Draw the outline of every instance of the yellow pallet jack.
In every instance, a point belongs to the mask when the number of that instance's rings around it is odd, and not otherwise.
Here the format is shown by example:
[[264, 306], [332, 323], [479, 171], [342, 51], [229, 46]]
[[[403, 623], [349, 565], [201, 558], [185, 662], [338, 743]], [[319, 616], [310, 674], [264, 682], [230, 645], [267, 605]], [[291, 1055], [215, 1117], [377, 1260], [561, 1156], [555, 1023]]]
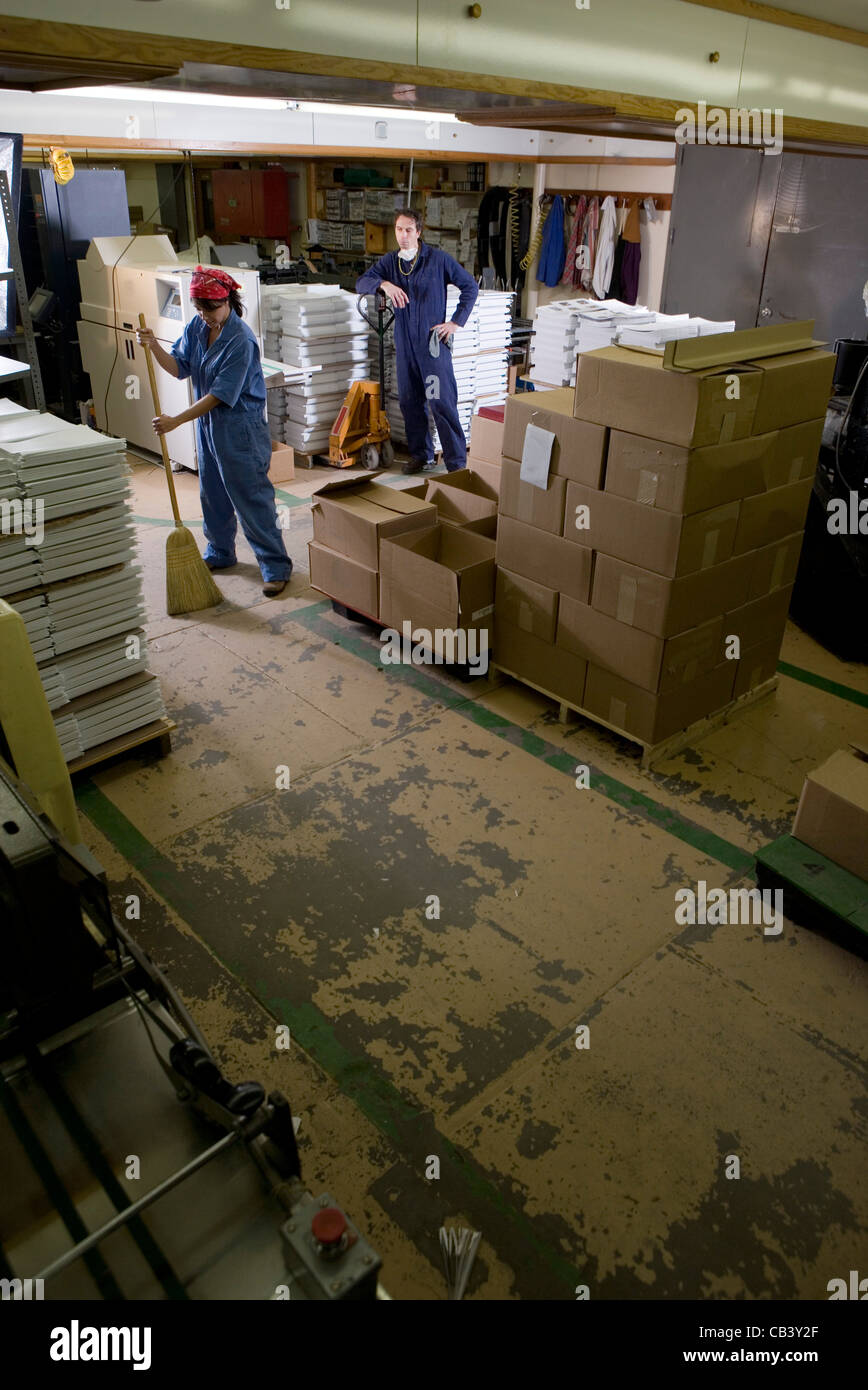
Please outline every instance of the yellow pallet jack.
[[390, 425], [384, 409], [384, 337], [394, 318], [394, 312], [387, 309], [387, 301], [383, 290], [376, 291], [377, 322], [370, 319], [362, 306], [364, 296], [359, 296], [358, 307], [359, 313], [378, 335], [379, 355], [379, 381], [361, 380], [352, 383], [332, 429], [329, 439], [329, 463], [346, 468], [359, 461], [367, 468], [388, 467], [394, 462], [395, 452], [390, 436]]

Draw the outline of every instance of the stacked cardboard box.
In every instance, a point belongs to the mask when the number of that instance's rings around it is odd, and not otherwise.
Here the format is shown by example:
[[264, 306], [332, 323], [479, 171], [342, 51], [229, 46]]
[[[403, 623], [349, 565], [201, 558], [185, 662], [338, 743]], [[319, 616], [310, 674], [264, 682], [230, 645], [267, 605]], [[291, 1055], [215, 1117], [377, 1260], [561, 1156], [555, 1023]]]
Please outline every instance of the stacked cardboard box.
[[802, 791], [793, 829], [793, 836], [859, 878], [868, 881], [868, 744], [853, 743], [846, 749], [838, 750], [818, 768], [808, 774]]
[[[613, 346], [580, 357], [576, 389], [510, 397], [506, 411], [500, 496], [495, 658], [506, 670], [647, 743], [657, 742], [729, 703], [774, 674], [785, 626], [835, 358], [812, 344], [808, 324], [702, 338], [669, 346], [664, 356]], [[525, 476], [540, 439], [528, 435], [531, 424], [541, 430], [548, 466], [538, 487]]]

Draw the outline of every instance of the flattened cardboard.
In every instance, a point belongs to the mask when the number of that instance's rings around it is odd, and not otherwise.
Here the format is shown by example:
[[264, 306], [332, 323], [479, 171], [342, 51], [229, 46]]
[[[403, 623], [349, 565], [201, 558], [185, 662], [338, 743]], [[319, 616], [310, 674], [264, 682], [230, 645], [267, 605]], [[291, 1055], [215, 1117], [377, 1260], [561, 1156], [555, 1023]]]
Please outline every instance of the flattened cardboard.
[[790, 352], [751, 361], [762, 373], [760, 393], [754, 418], [754, 432], [758, 434], [770, 430], [786, 428], [824, 416], [831, 391], [836, 359], [835, 354], [817, 347], [802, 351]]
[[436, 507], [409, 492], [372, 483], [373, 474], [363, 474], [352, 477], [341, 477], [327, 483], [313, 494], [311, 505], [314, 539], [319, 543], [373, 570], [378, 568], [380, 539], [412, 529], [430, 527], [437, 519]]
[[516, 676], [543, 691], [578, 708], [582, 708], [587, 667], [587, 662], [552, 644], [545, 642], [499, 619], [495, 623], [494, 646], [494, 661]]
[[789, 585], [727, 613], [724, 618], [724, 639], [734, 634], [739, 637], [741, 651], [744, 652], [762, 643], [778, 640], [779, 645], [785, 630], [792, 594], [793, 586]]
[[505, 428], [503, 420], [495, 420], [478, 413], [471, 418], [470, 454], [481, 461], [499, 466], [502, 454]]
[[743, 500], [733, 545], [733, 554], [740, 554], [763, 547], [794, 533], [803, 531], [812, 487], [811, 477]]
[[667, 694], [654, 694], [594, 664], [589, 664], [585, 692], [585, 709], [613, 726], [648, 744], [657, 743], [729, 704], [735, 675], [735, 662], [720, 665], [691, 683]]
[[506, 457], [521, 460], [527, 426], [532, 424], [555, 435], [551, 456], [550, 473], [593, 487], [601, 486], [607, 439], [605, 428], [576, 419], [573, 412], [573, 392], [571, 387], [541, 392], [524, 392], [507, 399], [502, 453]]
[[763, 479], [766, 490], [773, 490], [815, 475], [825, 419], [824, 417], [778, 430], [773, 449], [762, 460]]
[[[791, 535], [751, 552], [740, 558], [751, 562], [750, 580], [745, 602], [762, 597], [776, 589], [792, 585], [795, 581], [804, 535], [801, 530]], [[732, 606], [740, 606], [737, 599]]]
[[377, 571], [367, 567], [312, 540], [308, 543], [310, 578], [311, 586], [343, 604], [375, 618], [379, 610], [378, 581]]
[[868, 763], [855, 746], [845, 750], [838, 750], [818, 768], [809, 773], [804, 784], [793, 830], [795, 837], [859, 878], [868, 881]]
[[[609, 493], [594, 491], [571, 482], [567, 486], [564, 532], [566, 538], [667, 577], [677, 577], [717, 565], [730, 558], [742, 503], [732, 502], [685, 517], [624, 499]], [[587, 507], [587, 512], [578, 513], [578, 507]]]
[[548, 487], [544, 490], [523, 481], [520, 476], [521, 463], [505, 456], [502, 463], [499, 508], [501, 514], [537, 527], [554, 535], [562, 535], [566, 490], [568, 485], [566, 479], [550, 473], [548, 481]]
[[772, 453], [777, 440], [776, 432], [728, 443], [693, 450], [613, 429], [610, 438], [606, 464], [605, 491], [646, 505], [681, 514], [690, 514], [763, 491], [765, 486], [763, 474], [764, 460]]
[[665, 370], [662, 357], [619, 347], [607, 347], [579, 354], [574, 403], [575, 418], [686, 447], [703, 447], [745, 438], [754, 432], [754, 416], [763, 374], [756, 365], [734, 364], [686, 373]]
[[499, 518], [496, 555], [497, 565], [517, 575], [584, 602], [589, 597], [593, 553], [590, 549], [501, 514]]
[[754, 564], [753, 556], [738, 557], [679, 579], [671, 579], [598, 552], [595, 558], [591, 604], [596, 610], [622, 622], [658, 636], [666, 638], [707, 621], [747, 602], [751, 595], [749, 590]]
[[722, 617], [717, 617], [704, 624], [667, 639], [660, 638], [618, 621], [574, 600], [563, 597], [558, 610], [557, 645], [651, 692], [667, 693], [693, 681], [719, 664], [723, 655], [721, 643]]
[[498, 567], [496, 582], [495, 606], [496, 622], [502, 621], [547, 643], [554, 643], [556, 634], [559, 598], [559, 592]]

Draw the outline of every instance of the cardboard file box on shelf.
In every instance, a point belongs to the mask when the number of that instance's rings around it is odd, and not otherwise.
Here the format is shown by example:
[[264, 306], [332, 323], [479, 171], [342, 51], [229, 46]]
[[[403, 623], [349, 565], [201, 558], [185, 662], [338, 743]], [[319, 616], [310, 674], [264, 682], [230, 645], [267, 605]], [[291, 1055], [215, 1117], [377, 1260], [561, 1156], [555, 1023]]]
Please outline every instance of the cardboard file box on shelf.
[[558, 612], [559, 596], [557, 591], [501, 568], [497, 568], [495, 602], [496, 622], [502, 621], [509, 625], [550, 644], [555, 642]]
[[407, 492], [372, 482], [373, 473], [354, 477], [342, 477], [327, 483], [313, 495], [311, 506], [314, 540], [376, 572], [379, 566], [379, 547], [381, 539], [407, 531], [431, 526], [437, 522], [437, 511], [433, 504]]
[[[742, 503], [735, 501], [685, 517], [602, 492], [595, 491], [571, 482], [567, 484], [564, 527], [565, 538], [657, 573], [674, 578], [720, 564], [730, 558]], [[587, 513], [577, 514], [579, 506], [587, 507]], [[589, 526], [575, 525], [587, 518]]]
[[604, 614], [659, 637], [670, 637], [707, 621], [747, 602], [751, 596], [750, 585], [754, 570], [754, 556], [743, 556], [678, 579], [671, 579], [598, 552], [594, 564], [591, 607]]
[[824, 417], [831, 392], [836, 355], [817, 346], [804, 350], [751, 360], [748, 364], [761, 370], [760, 392], [754, 416], [753, 432], [757, 434], [793, 426]]
[[849, 749], [837, 751], [819, 767], [808, 774], [803, 789], [793, 828], [793, 836], [861, 879], [868, 880], [868, 745], [852, 744]]
[[592, 714], [619, 729], [646, 743], [657, 743], [722, 708], [730, 702], [735, 673], [735, 662], [728, 662], [720, 665], [693, 682], [667, 694], [654, 694], [594, 664], [589, 663], [584, 698], [584, 707]]
[[[749, 587], [744, 601], [749, 602], [782, 587], [792, 586], [795, 580], [803, 541], [803, 532], [799, 531], [781, 540], [773, 542], [738, 558], [749, 561], [751, 566]], [[740, 606], [740, 600], [735, 598], [732, 603], [733, 607]]]
[[803, 530], [812, 488], [812, 477], [743, 500], [733, 545], [733, 554], [740, 554], [763, 547], [777, 540]]
[[774, 437], [774, 445], [762, 461], [763, 481], [766, 490], [773, 490], [815, 475], [825, 420], [825, 415], [819, 419], [810, 420], [805, 423], [778, 430]]
[[503, 451], [503, 443], [505, 426], [503, 420], [496, 420], [477, 413], [472, 416], [469, 452], [476, 459], [499, 467]]
[[312, 540], [308, 545], [311, 586], [348, 607], [373, 617], [377, 616], [379, 607], [377, 570], [369, 568]]
[[749, 692], [773, 677], [776, 673], [780, 654], [781, 638], [780, 636], [764, 641], [742, 653], [741, 657], [736, 664], [736, 675], [732, 695], [733, 699]]
[[724, 636], [736, 635], [739, 639], [741, 651], [746, 651], [766, 641], [776, 640], [780, 644], [785, 630], [793, 589], [792, 584], [726, 613], [724, 617]]
[[573, 413], [577, 418], [684, 447], [703, 447], [743, 439], [754, 433], [754, 414], [759, 397], [762, 374], [758, 367], [739, 364], [713, 367], [689, 372], [666, 370], [663, 357], [623, 347], [607, 347], [579, 354]]
[[577, 708], [583, 707], [587, 662], [560, 647], [546, 642], [506, 622], [498, 615], [495, 625], [494, 648], [494, 661], [510, 673], [544, 692]]
[[545, 490], [521, 479], [520, 475], [521, 463], [504, 456], [501, 472], [501, 489], [499, 501], [500, 515], [508, 516], [558, 536], [563, 532], [564, 509], [567, 486], [577, 486], [550, 472]]
[[467, 462], [467, 469], [481, 479], [489, 487], [496, 497], [500, 496], [501, 480], [501, 461], [499, 457], [496, 463], [488, 462], [475, 457], [471, 452]]
[[495, 544], [492, 540], [446, 524], [437, 525], [382, 540], [381, 552], [380, 619], [400, 631], [404, 619], [427, 628], [487, 630], [490, 638], [493, 624], [495, 574]]
[[294, 451], [292, 447], [278, 441], [272, 440], [271, 446], [272, 452], [268, 475], [272, 484], [280, 484], [284, 482], [293, 480], [295, 476], [294, 461]]
[[676, 513], [691, 514], [765, 490], [762, 461], [773, 452], [778, 437], [775, 432], [726, 444], [690, 449], [612, 429], [606, 462], [605, 491], [630, 500]]
[[571, 542], [502, 514], [499, 518], [496, 555], [497, 566], [583, 602], [589, 598], [593, 553], [591, 549]]
[[667, 693], [691, 682], [720, 664], [724, 656], [721, 640], [723, 617], [719, 616], [666, 640], [622, 623], [574, 600], [562, 598], [559, 606], [557, 645], [653, 693]]
[[607, 429], [575, 418], [573, 411], [573, 393], [571, 387], [542, 393], [526, 392], [509, 398], [506, 407], [502, 455], [513, 460], [522, 460], [527, 426], [532, 424], [555, 435], [551, 456], [550, 473], [596, 488], [601, 485], [606, 452]]

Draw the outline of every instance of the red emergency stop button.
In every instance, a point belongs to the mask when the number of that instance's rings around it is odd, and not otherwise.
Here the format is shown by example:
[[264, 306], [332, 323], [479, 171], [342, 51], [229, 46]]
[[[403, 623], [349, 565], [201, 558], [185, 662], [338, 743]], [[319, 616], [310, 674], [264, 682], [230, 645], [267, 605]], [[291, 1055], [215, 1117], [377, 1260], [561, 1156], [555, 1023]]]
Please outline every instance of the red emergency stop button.
[[322, 1246], [328, 1248], [336, 1248], [343, 1239], [347, 1231], [347, 1222], [342, 1210], [332, 1207], [317, 1210], [312, 1219], [311, 1229], [314, 1239]]

